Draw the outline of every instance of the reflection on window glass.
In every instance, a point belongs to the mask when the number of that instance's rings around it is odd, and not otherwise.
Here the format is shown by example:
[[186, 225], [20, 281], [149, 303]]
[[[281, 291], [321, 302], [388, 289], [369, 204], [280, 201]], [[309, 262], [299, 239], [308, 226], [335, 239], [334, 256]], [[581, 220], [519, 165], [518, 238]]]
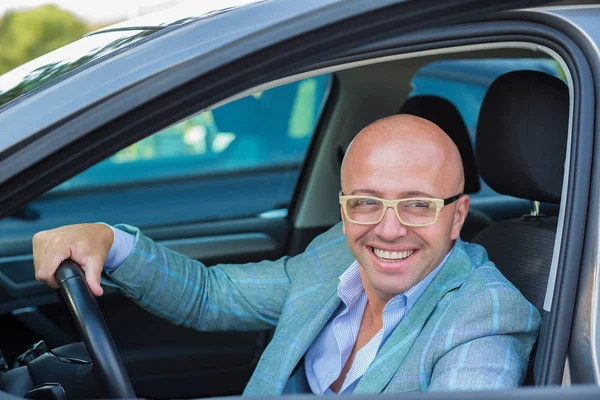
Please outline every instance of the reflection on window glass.
[[316, 79], [313, 79], [304, 81], [299, 84], [291, 116], [289, 120], [289, 124], [288, 133], [290, 137], [299, 139], [309, 137], [312, 133], [313, 129], [316, 124], [317, 108], [318, 108], [317, 99], [317, 92], [318, 88]]
[[325, 75], [292, 83], [257, 93], [195, 116], [159, 132], [120, 151], [113, 156], [57, 187], [54, 192], [59, 191], [164, 179], [168, 179], [226, 172], [245, 171], [254, 168], [279, 168], [300, 167], [313, 134], [331, 83], [331, 76]]
[[[130, 146], [120, 151], [111, 158], [110, 162], [117, 164], [129, 163], [162, 158], [172, 158], [185, 156], [206, 154], [208, 152], [218, 152], [224, 150], [226, 146], [216, 151], [211, 147], [207, 147], [208, 131], [215, 132], [214, 121], [211, 112], [207, 112], [200, 115], [168, 128], [156, 134]], [[222, 133], [224, 138], [228, 137], [227, 133]], [[223, 139], [219, 139], [218, 142], [223, 144]]]
[[5, 104], [43, 85], [55, 81], [60, 77], [101, 57], [114, 52], [147, 36], [154, 31], [127, 30], [116, 32], [109, 32], [88, 36], [33, 60], [5, 74], [0, 77], [0, 106]]

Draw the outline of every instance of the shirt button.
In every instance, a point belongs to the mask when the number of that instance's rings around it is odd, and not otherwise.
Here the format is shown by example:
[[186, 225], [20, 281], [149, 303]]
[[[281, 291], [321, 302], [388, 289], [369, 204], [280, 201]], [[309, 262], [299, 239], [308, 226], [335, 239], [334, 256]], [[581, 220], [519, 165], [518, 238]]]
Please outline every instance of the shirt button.
[[333, 374], [330, 370], [327, 374], [327, 378], [330, 378], [334, 375]]

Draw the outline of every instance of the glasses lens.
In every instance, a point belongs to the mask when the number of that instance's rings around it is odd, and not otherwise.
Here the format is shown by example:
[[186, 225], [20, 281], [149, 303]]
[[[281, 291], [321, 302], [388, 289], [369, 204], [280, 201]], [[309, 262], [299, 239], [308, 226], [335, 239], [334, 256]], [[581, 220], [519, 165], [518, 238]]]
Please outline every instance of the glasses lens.
[[370, 198], [354, 198], [346, 200], [346, 206], [347, 216], [352, 222], [365, 223], [375, 222], [379, 220], [381, 216], [383, 208], [383, 203], [378, 200]]
[[398, 211], [401, 218], [405, 223], [411, 224], [424, 225], [433, 223], [436, 216], [436, 205], [433, 201], [425, 199], [418, 199], [414, 200], [410, 200], [401, 202], [398, 203]]

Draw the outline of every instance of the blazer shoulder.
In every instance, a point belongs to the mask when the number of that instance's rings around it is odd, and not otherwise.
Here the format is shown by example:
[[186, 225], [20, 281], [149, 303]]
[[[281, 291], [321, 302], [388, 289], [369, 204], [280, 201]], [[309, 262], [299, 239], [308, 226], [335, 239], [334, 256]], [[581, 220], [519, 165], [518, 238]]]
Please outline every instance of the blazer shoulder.
[[462, 242], [462, 247], [471, 260], [472, 270], [464, 284], [462, 290], [468, 292], [472, 295], [483, 294], [491, 294], [500, 301], [509, 303], [518, 304], [529, 307], [531, 304], [514, 285], [514, 284], [507, 279], [497, 267], [493, 261], [489, 259], [485, 248], [480, 245]]
[[336, 257], [347, 258], [347, 256], [351, 256], [351, 253], [347, 243], [346, 238], [342, 231], [342, 223], [340, 222], [325, 232], [317, 236], [307, 247], [304, 253], [306, 255], [311, 255], [318, 254], [321, 256], [328, 255], [332, 257]]
[[333, 245], [338, 242], [345, 242], [345, 236], [342, 231], [343, 222], [339, 222], [330, 228], [326, 231], [320, 234], [311, 241], [308, 246], [306, 250], [317, 250], [324, 246], [329, 246]]
[[298, 266], [303, 266], [298, 270], [301, 272], [306, 271], [307, 267], [314, 266], [327, 276], [338, 278], [341, 273], [350, 266], [355, 259], [351, 252], [347, 243], [346, 238], [342, 231], [342, 224], [338, 223], [312, 240], [303, 253], [296, 256]]

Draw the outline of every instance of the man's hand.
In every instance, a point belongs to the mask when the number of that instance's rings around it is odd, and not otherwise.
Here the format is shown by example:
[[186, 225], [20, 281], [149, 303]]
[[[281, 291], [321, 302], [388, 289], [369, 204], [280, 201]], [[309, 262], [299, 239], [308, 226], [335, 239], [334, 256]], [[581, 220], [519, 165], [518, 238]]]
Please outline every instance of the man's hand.
[[58, 287], [54, 274], [63, 260], [70, 259], [79, 264], [85, 273], [86, 280], [93, 294], [99, 297], [103, 292], [100, 283], [101, 272], [109, 250], [113, 242], [114, 236], [111, 228], [103, 224], [79, 224], [66, 226], [51, 230], [38, 232], [33, 238], [33, 256], [36, 280], [47, 283], [54, 288]]

